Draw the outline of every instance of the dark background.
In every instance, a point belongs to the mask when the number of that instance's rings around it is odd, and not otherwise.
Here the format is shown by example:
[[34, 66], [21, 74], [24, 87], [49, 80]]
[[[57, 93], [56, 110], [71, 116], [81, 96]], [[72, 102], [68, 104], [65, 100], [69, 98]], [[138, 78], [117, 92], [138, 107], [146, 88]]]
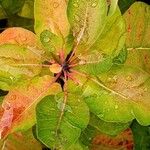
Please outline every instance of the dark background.
[[150, 0], [136, 0], [138, 1], [142, 1], [147, 3], [150, 4]]

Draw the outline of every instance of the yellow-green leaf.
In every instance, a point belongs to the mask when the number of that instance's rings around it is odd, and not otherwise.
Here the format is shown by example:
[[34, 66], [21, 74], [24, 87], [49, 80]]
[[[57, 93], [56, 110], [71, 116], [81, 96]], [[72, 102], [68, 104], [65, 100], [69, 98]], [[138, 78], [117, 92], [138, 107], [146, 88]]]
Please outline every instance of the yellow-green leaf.
[[49, 30], [53, 33], [57, 35], [66, 37], [68, 35], [69, 31], [69, 24], [67, 18], [67, 1], [65, 0], [56, 0], [58, 1], [50, 0], [35, 0], [35, 7], [34, 11], [35, 21], [35, 33], [36, 31], [37, 35], [40, 35], [43, 30]]

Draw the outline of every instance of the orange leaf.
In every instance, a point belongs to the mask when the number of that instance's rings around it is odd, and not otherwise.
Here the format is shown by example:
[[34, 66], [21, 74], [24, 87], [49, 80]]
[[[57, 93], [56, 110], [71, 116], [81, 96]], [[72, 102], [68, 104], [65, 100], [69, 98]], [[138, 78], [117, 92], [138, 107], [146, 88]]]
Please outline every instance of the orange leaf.
[[33, 47], [38, 45], [38, 40], [36, 39], [36, 35], [32, 32], [28, 30], [24, 29], [20, 27], [11, 27], [13, 28], [9, 28], [4, 31], [0, 34], [0, 45], [5, 44], [17, 44], [22, 45], [29, 46]]
[[55, 83], [54, 84], [55, 80], [54, 78], [47, 75], [47, 76], [42, 77], [38, 77], [34, 79], [27, 84], [23, 85], [22, 86], [20, 82], [20, 86], [17, 87], [13, 90], [9, 92], [9, 93], [4, 99], [2, 106], [4, 110], [4, 112], [1, 118], [0, 123], [0, 138], [2, 138], [15, 131], [28, 129], [29, 128], [35, 124], [35, 109], [36, 105], [44, 96], [48, 95], [52, 95], [60, 91], [61, 89], [59, 85], [60, 84]]

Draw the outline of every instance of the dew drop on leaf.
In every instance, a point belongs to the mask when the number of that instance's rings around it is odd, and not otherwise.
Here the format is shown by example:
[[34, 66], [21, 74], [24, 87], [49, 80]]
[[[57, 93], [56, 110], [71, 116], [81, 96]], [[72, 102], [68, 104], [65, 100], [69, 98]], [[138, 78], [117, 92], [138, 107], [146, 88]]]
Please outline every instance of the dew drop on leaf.
[[100, 114], [98, 115], [100, 118], [104, 118], [104, 114]]
[[43, 40], [45, 43], [49, 42], [50, 40], [50, 38], [46, 36], [45, 36]]
[[118, 105], [115, 105], [115, 109], [118, 109]]
[[98, 1], [94, 1], [94, 3], [93, 1], [91, 5], [94, 9], [96, 7], [98, 3], [96, 2]]
[[53, 5], [54, 8], [56, 8], [60, 5], [59, 4], [58, 2], [54, 2]]
[[77, 8], [79, 7], [79, 4], [77, 2], [72, 5]]
[[132, 77], [131, 76], [127, 76], [126, 79], [128, 81], [132, 81]]
[[75, 21], [79, 22], [80, 21], [80, 17], [78, 15], [74, 15], [74, 17]]
[[16, 100], [17, 96], [16, 95], [12, 95], [11, 98], [12, 102], [14, 100]]

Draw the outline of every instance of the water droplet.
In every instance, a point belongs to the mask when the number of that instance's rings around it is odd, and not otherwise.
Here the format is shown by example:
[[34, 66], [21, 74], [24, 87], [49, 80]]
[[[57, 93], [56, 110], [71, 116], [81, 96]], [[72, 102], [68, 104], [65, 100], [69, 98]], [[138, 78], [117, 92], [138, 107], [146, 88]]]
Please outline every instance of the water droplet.
[[99, 114], [98, 116], [101, 118], [105, 117], [104, 116], [104, 114]]
[[21, 39], [23, 42], [27, 40], [27, 38], [26, 37], [22, 37]]
[[65, 110], [71, 113], [73, 112], [71, 107], [67, 105], [66, 104]]
[[16, 95], [12, 95], [11, 98], [11, 100], [14, 100], [18, 97]]
[[55, 135], [55, 132], [53, 131], [52, 130], [51, 134]]
[[54, 2], [53, 5], [54, 8], [56, 8], [60, 5], [59, 4], [58, 2]]
[[90, 141], [92, 138], [89, 138]]
[[50, 40], [50, 38], [46, 36], [45, 36], [43, 40], [45, 43], [49, 42]]
[[118, 109], [118, 105], [115, 105], [115, 109]]
[[14, 81], [14, 77], [12, 76], [10, 76], [11, 81]]
[[127, 76], [126, 79], [128, 81], [132, 81], [133, 80], [131, 76]]
[[78, 3], [74, 3], [73, 6], [77, 8], [79, 7], [79, 4]]
[[94, 8], [96, 7], [98, 3], [96, 2], [94, 2], [90, 5]]
[[78, 102], [80, 102], [80, 99], [78, 99]]
[[145, 92], [149, 91], [148, 90], [145, 86], [144, 91]]
[[74, 17], [75, 21], [79, 22], [80, 21], [80, 17], [78, 15], [74, 15]]

